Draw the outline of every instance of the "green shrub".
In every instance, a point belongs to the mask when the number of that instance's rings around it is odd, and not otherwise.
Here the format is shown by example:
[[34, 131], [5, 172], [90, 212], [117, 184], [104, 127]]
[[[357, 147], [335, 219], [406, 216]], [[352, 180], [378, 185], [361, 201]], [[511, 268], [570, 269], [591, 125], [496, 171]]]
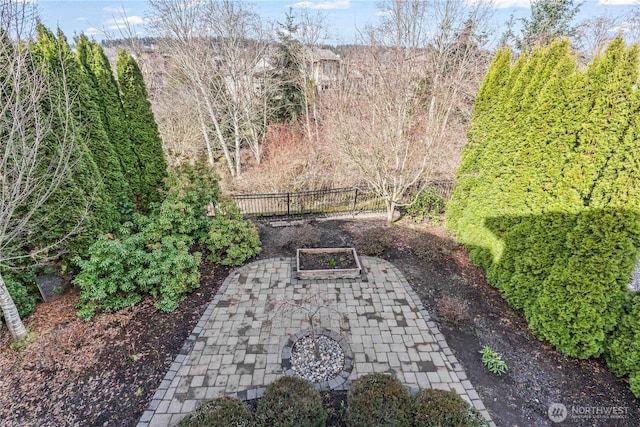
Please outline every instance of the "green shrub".
[[80, 273], [74, 278], [73, 283], [79, 287], [81, 291], [79, 301], [77, 305], [79, 309], [78, 315], [86, 320], [92, 318], [98, 309], [106, 311], [116, 311], [137, 304], [142, 298], [142, 292], [140, 288], [140, 280], [148, 263], [148, 255], [145, 249], [146, 242], [143, 233], [133, 233], [127, 228], [123, 228], [121, 237], [105, 236], [96, 241], [88, 250], [88, 259], [74, 258], [74, 262], [80, 269]]
[[630, 388], [633, 394], [636, 398], [640, 399], [640, 370], [638, 370], [631, 374], [629, 378], [630, 386]]
[[607, 345], [606, 359], [609, 366], [615, 374], [621, 376], [630, 375], [631, 388], [635, 396], [640, 398], [640, 293], [636, 293], [630, 299], [625, 309], [625, 313], [620, 320], [616, 329], [612, 334]]
[[373, 427], [405, 427], [412, 426], [412, 397], [396, 377], [386, 374], [375, 374], [364, 375], [353, 383], [347, 395], [347, 416], [349, 424], [354, 427], [364, 426]]
[[165, 181], [165, 185], [168, 189], [159, 208], [153, 215], [154, 223], [153, 227], [148, 230], [149, 238], [159, 239], [163, 236], [174, 234], [179, 234], [191, 237], [198, 242], [203, 242], [206, 237], [210, 227], [210, 219], [208, 215], [209, 206], [218, 201], [219, 193], [218, 179], [213, 170], [201, 161], [194, 165], [183, 164], [175, 168]]
[[[5, 268], [0, 268], [0, 273], [9, 293], [15, 304], [20, 316], [24, 317], [33, 312], [35, 308], [36, 302], [41, 298], [37, 287], [35, 275], [31, 269], [20, 269], [12, 270]], [[0, 326], [3, 325], [1, 321], [3, 317], [2, 311], [0, 309]]]
[[80, 268], [80, 272], [72, 282], [82, 289], [77, 307], [81, 310], [77, 314], [87, 320], [95, 315], [96, 310], [115, 311], [137, 304], [147, 294], [157, 299], [154, 305], [164, 311], [173, 311], [187, 294], [199, 286], [199, 274], [198, 270], [201, 254], [189, 252], [193, 239], [180, 234], [164, 236], [158, 241], [151, 240], [145, 231], [154, 224], [138, 214], [138, 225], [146, 224], [142, 231], [135, 232], [131, 225], [120, 230], [120, 237], [106, 236], [95, 242], [88, 250], [88, 260], [77, 257], [73, 260]]
[[268, 386], [263, 397], [258, 405], [256, 412], [256, 424], [260, 427], [324, 427], [327, 417], [327, 413], [323, 408], [321, 395], [310, 382], [297, 377], [286, 376], [278, 379]]
[[243, 220], [239, 210], [233, 205], [229, 203], [224, 203], [216, 210], [216, 214], [212, 220], [208, 236], [205, 240], [206, 246], [211, 252], [208, 258], [212, 261], [223, 265], [234, 266], [241, 265], [247, 260], [260, 253], [261, 245], [258, 232], [254, 224], [247, 220]]
[[414, 199], [413, 203], [404, 208], [404, 214], [416, 222], [421, 222], [426, 219], [436, 222], [439, 222], [440, 217], [445, 211], [446, 202], [438, 193], [436, 189], [432, 187], [428, 187], [417, 194]]
[[195, 412], [182, 419], [178, 425], [181, 427], [249, 427], [253, 426], [253, 418], [251, 414], [245, 406], [239, 399], [225, 396], [202, 403]]
[[190, 253], [190, 239], [180, 235], [162, 237], [160, 242], [151, 243], [147, 245], [146, 266], [140, 278], [141, 290], [158, 299], [153, 306], [163, 311], [170, 312], [178, 308], [178, 302], [184, 299], [187, 294], [199, 287], [199, 273], [198, 269], [202, 255], [198, 252]]
[[416, 397], [414, 405], [415, 410], [414, 427], [481, 427], [488, 426], [488, 423], [479, 412], [457, 394], [455, 392], [435, 389], [426, 389], [420, 391]]
[[469, 142], [463, 153], [452, 197], [447, 206], [447, 226], [468, 249], [472, 260], [486, 268], [488, 281], [499, 289], [512, 306], [523, 311], [532, 332], [565, 354], [580, 358], [598, 357], [604, 353], [612, 368], [620, 375], [632, 375], [638, 364], [635, 327], [624, 323], [628, 281], [640, 251], [640, 219], [638, 211], [640, 172], [635, 166], [640, 153], [637, 142], [640, 134], [640, 98], [637, 93], [639, 50], [637, 46], [626, 47], [621, 37], [608, 44], [607, 50], [584, 69], [578, 68], [567, 41], [557, 41], [511, 62], [509, 51], [498, 52], [480, 90], [469, 129]]
[[[208, 213], [209, 206], [216, 202], [219, 192], [216, 176], [211, 169], [201, 163], [194, 165], [183, 165], [176, 168], [166, 180], [168, 188], [162, 202], [150, 216], [135, 214], [131, 223], [127, 223], [115, 235], [108, 235], [98, 240], [89, 248], [86, 259], [76, 257], [74, 261], [82, 269], [73, 282], [81, 288], [78, 314], [85, 319], [91, 318], [97, 310], [114, 311], [136, 304], [146, 295], [156, 298], [155, 307], [164, 311], [174, 311], [185, 296], [199, 286], [199, 266], [202, 254], [190, 251], [194, 245], [208, 239], [210, 224]], [[239, 258], [237, 245], [225, 250], [235, 261]], [[247, 234], [246, 230], [230, 227], [228, 233], [241, 232]], [[246, 238], [242, 237], [240, 243], [245, 243]], [[234, 236], [226, 236], [234, 242]]]

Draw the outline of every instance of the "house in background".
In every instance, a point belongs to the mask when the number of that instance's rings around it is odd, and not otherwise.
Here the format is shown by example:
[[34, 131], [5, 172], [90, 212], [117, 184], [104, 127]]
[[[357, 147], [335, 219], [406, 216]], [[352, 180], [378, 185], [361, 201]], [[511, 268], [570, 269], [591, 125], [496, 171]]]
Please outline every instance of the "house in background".
[[308, 52], [307, 65], [311, 70], [307, 70], [310, 79], [314, 81], [319, 91], [321, 91], [329, 89], [337, 83], [340, 74], [342, 62], [340, 56], [327, 49], [313, 48]]

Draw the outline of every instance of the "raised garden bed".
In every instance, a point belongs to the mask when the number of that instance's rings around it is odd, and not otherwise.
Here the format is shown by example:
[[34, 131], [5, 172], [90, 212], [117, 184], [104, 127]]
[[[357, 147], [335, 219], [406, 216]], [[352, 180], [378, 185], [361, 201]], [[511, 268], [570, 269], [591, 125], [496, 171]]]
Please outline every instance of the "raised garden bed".
[[362, 269], [356, 252], [354, 248], [308, 248], [296, 250], [297, 275], [297, 279], [351, 279], [360, 277]]

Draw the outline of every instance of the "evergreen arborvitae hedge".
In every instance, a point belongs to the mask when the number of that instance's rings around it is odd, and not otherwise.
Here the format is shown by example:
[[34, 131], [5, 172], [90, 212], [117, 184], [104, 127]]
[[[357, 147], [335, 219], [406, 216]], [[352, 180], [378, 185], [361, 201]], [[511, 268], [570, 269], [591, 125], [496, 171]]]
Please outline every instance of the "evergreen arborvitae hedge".
[[117, 55], [116, 67], [123, 106], [130, 129], [130, 136], [133, 147], [141, 166], [138, 191], [136, 197], [139, 208], [144, 211], [149, 211], [150, 205], [161, 201], [161, 191], [163, 187], [163, 181], [167, 175], [167, 165], [163, 154], [162, 142], [148, 97], [142, 74], [135, 60], [124, 50], [120, 50]]
[[[134, 202], [128, 182], [124, 174], [121, 158], [116, 149], [116, 143], [123, 132], [127, 132], [126, 122], [114, 123], [113, 119], [118, 120], [118, 115], [111, 116], [106, 108], [114, 101], [109, 99], [111, 87], [106, 86], [111, 82], [105, 80], [104, 73], [111, 72], [110, 67], [103, 71], [95, 65], [94, 50], [95, 42], [90, 42], [85, 35], [76, 38], [76, 54], [84, 75], [88, 83], [87, 87], [88, 95], [85, 102], [92, 116], [92, 126], [96, 129], [92, 133], [96, 149], [92, 149], [92, 154], [101, 174], [111, 205], [121, 214], [128, 213], [127, 205]], [[118, 223], [122, 219], [119, 214]]]
[[98, 89], [102, 97], [102, 104], [103, 122], [118, 156], [124, 176], [128, 184], [128, 196], [134, 204], [136, 200], [136, 196], [142, 192], [140, 181], [141, 179], [142, 167], [131, 138], [130, 129], [121, 99], [119, 86], [115, 78], [109, 61], [100, 45], [95, 42], [91, 42], [90, 67], [95, 77]]
[[636, 143], [640, 128], [640, 98], [635, 87], [638, 79], [638, 47], [626, 48], [622, 39], [617, 39], [584, 70], [578, 70], [567, 41], [557, 41], [544, 49], [535, 49], [512, 64], [510, 52], [505, 50], [498, 52], [480, 90], [454, 190], [447, 212], [447, 225], [467, 247], [474, 262], [486, 268], [488, 281], [500, 289], [511, 305], [524, 311], [533, 332], [567, 354], [581, 359], [604, 354], [619, 374], [640, 377], [640, 366], [618, 362], [623, 352], [628, 359], [640, 358], [640, 348], [629, 344], [628, 336], [640, 336], [640, 321], [631, 322], [628, 283], [640, 249], [640, 145]]
[[[71, 168], [73, 172], [49, 198], [33, 219], [32, 241], [26, 243], [32, 247], [44, 247], [59, 241], [71, 231], [77, 229], [72, 239], [65, 240], [65, 252], [73, 254], [78, 253], [90, 245], [98, 234], [111, 231], [119, 221], [119, 216], [111, 197], [104, 184], [93, 154], [99, 154], [106, 137], [105, 132], [90, 96], [90, 88], [85, 74], [62, 34], [57, 36], [40, 24], [37, 29], [37, 39], [30, 45], [34, 60], [43, 70], [49, 78], [50, 94], [54, 101], [48, 104], [60, 109], [60, 103], [54, 102], [55, 98], [64, 99], [65, 95], [72, 100], [69, 111], [52, 114], [48, 119], [52, 120], [52, 132], [49, 136], [50, 149], [54, 151], [61, 149], [59, 143], [65, 139], [72, 142]], [[82, 228], [76, 229], [80, 222]]]

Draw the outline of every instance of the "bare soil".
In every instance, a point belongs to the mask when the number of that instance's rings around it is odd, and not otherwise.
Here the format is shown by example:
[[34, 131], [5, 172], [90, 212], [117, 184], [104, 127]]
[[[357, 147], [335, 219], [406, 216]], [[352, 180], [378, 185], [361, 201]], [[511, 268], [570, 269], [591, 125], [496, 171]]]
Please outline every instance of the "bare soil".
[[[575, 360], [559, 354], [531, 334], [521, 314], [510, 309], [497, 291], [487, 284], [483, 271], [471, 264], [465, 251], [440, 227], [417, 225], [404, 221], [386, 228], [382, 220], [332, 220], [284, 228], [275, 228], [258, 223], [263, 249], [260, 258], [294, 256], [296, 247], [354, 247], [362, 254], [378, 255], [394, 263], [403, 273], [437, 323], [493, 417], [498, 426], [551, 426], [546, 409], [553, 402], [579, 407], [623, 407], [627, 414], [621, 419], [569, 419], [559, 425], [574, 426], [639, 426], [640, 402], [633, 398], [625, 381], [612, 375], [602, 360]], [[73, 289], [56, 301], [40, 304], [26, 322], [31, 333], [29, 342], [16, 348], [9, 348], [10, 339], [6, 328], [0, 331], [0, 426], [135, 426], [176, 355], [229, 271], [204, 262], [201, 268], [201, 287], [193, 293], [172, 313], [158, 312], [149, 301], [117, 313], [101, 313], [89, 323], [76, 318], [74, 306], [78, 296]], [[508, 373], [500, 377], [492, 374], [483, 366], [478, 351], [486, 344], [501, 354], [509, 367]], [[342, 426], [343, 394], [324, 395], [326, 405], [334, 410], [329, 425]]]
[[[484, 271], [471, 263], [463, 247], [458, 244], [442, 226], [419, 225], [405, 219], [390, 227], [386, 227], [383, 220], [332, 220], [321, 222], [313, 222], [284, 231], [264, 224], [259, 225], [263, 251], [259, 257], [292, 256], [296, 247], [355, 247], [359, 254], [378, 255], [396, 265], [416, 292], [445, 337], [499, 427], [552, 426], [546, 411], [552, 403], [563, 403], [570, 412], [572, 407], [584, 412], [594, 408], [623, 408], [625, 415], [619, 419], [594, 418], [569, 418], [558, 425], [571, 426], [636, 427], [640, 425], [640, 401], [633, 398], [626, 380], [617, 378], [610, 372], [603, 359], [579, 360], [562, 355], [532, 335], [522, 314], [511, 309], [496, 289], [487, 284]], [[486, 344], [499, 353], [508, 365], [508, 372], [501, 376], [494, 375], [483, 366], [479, 350]]]
[[358, 267], [354, 257], [352, 251], [346, 251], [338, 253], [312, 253], [300, 251], [301, 252], [299, 256], [301, 270], [322, 270], [345, 269], [353, 269]]

